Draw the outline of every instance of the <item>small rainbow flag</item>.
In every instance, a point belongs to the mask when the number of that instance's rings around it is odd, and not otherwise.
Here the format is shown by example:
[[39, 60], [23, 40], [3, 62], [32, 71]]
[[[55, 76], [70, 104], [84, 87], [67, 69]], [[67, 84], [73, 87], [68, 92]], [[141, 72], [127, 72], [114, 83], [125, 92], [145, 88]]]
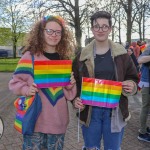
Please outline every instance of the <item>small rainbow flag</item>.
[[70, 84], [70, 79], [72, 68], [72, 60], [49, 60], [45, 61], [34, 61], [34, 81], [37, 85], [37, 87], [41, 88], [58, 87], [66, 86]]
[[146, 48], [146, 44], [145, 44], [141, 46], [140, 45], [140, 49], [142, 53], [144, 52]]
[[122, 82], [113, 81], [109, 80], [104, 80], [92, 78], [87, 78], [83, 77], [82, 80], [82, 85], [81, 94], [80, 98], [81, 98], [83, 104], [94, 106], [104, 107], [109, 108], [113, 108], [117, 107], [119, 103], [120, 97], [122, 90]]

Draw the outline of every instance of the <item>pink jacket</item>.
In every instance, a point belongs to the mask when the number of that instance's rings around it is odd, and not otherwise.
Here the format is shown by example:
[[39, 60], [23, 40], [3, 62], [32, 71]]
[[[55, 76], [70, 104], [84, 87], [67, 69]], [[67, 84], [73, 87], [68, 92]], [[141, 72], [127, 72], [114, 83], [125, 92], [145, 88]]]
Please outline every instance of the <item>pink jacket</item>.
[[[70, 101], [74, 99], [76, 95], [76, 86], [75, 84], [71, 90], [67, 90], [65, 87], [51, 88], [39, 89], [39, 94], [41, 98], [42, 104], [42, 111], [39, 116], [35, 127], [35, 132], [38, 132], [50, 134], [61, 134], [66, 132], [66, 129], [69, 122], [69, 118], [67, 101]], [[12, 78], [9, 83], [9, 88], [14, 94], [19, 95], [28, 96], [28, 94], [29, 86], [34, 82], [33, 78], [33, 74], [32, 63], [30, 52], [26, 52], [22, 57], [20, 60]], [[38, 55], [40, 56], [35, 55], [34, 58], [36, 60], [49, 60], [43, 55]]]

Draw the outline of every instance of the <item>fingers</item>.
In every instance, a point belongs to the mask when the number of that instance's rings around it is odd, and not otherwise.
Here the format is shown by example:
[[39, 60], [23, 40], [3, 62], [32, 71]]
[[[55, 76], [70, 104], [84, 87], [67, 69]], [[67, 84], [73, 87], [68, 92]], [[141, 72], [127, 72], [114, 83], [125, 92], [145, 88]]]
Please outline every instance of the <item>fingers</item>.
[[124, 81], [123, 83], [122, 81], [122, 87], [125, 92], [131, 93], [133, 91], [134, 87], [134, 86], [133, 82], [128, 81]]
[[36, 84], [34, 82], [29, 88], [29, 95], [33, 96], [34, 94], [35, 96], [36, 92], [38, 92], [38, 89]]
[[76, 82], [76, 80], [74, 78], [73, 71], [71, 74], [70, 81], [70, 85], [66, 86], [66, 89], [70, 90], [70, 88], [71, 90]]
[[82, 105], [82, 100], [80, 98], [76, 98], [74, 101], [74, 107], [80, 109], [84, 109], [85, 105], [83, 103]]
[[76, 82], [76, 81], [73, 74], [75, 73], [71, 72], [70, 82], [71, 84], [75, 84]]

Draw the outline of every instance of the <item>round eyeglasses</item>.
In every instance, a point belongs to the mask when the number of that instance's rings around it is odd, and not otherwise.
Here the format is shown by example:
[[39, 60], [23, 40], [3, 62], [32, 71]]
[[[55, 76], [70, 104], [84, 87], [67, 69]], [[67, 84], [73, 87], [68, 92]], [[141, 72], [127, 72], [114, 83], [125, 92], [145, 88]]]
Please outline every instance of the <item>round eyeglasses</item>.
[[58, 30], [46, 29], [44, 29], [48, 35], [53, 35], [54, 32], [55, 34], [55, 36], [61, 36], [62, 32], [63, 31]]
[[106, 32], [108, 31], [110, 27], [107, 25], [102, 25], [102, 27], [101, 27], [97, 24], [93, 26], [92, 29], [96, 32], [100, 31], [101, 28], [101, 31]]

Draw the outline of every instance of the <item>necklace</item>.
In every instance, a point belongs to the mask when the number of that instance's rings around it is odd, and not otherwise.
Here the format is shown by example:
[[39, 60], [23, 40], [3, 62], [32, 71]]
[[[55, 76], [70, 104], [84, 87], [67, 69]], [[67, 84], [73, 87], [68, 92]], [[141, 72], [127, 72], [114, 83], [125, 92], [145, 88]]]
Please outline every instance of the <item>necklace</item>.
[[98, 57], [102, 59], [106, 57], [105, 56], [108, 52], [110, 49], [105, 53], [103, 54], [96, 54], [96, 43], [94, 43], [93, 46], [93, 55], [95, 60], [96, 56], [96, 55], [100, 56]]

